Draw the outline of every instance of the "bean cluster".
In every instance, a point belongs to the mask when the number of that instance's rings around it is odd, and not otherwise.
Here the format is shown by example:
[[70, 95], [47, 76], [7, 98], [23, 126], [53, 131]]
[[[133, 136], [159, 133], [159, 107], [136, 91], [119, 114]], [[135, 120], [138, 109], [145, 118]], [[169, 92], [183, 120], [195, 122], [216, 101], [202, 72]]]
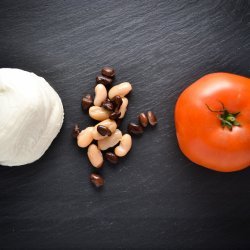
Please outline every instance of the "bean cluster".
[[[111, 87], [115, 77], [115, 70], [111, 67], [104, 67], [101, 71], [101, 75], [97, 76], [96, 79], [95, 95], [94, 100], [90, 94], [85, 95], [82, 99], [82, 108], [84, 111], [88, 111], [89, 116], [93, 119], [100, 122], [98, 124], [86, 128], [80, 131], [79, 125], [75, 125], [73, 129], [73, 135], [77, 140], [77, 145], [82, 148], [87, 148], [87, 156], [92, 166], [96, 169], [102, 168], [104, 161], [104, 157], [112, 164], [117, 164], [120, 157], [125, 157], [132, 147], [132, 139], [131, 134], [134, 135], [142, 134], [145, 128], [149, 124], [153, 126], [157, 125], [157, 119], [153, 112], [149, 111], [146, 113], [141, 113], [138, 117], [139, 124], [133, 123], [129, 123], [128, 128], [128, 133], [123, 134], [118, 128], [127, 111], [128, 104], [128, 100], [126, 97], [132, 89], [131, 84], [127, 81]], [[96, 187], [100, 187], [104, 185], [104, 178], [99, 174], [93, 172], [90, 176], [91, 183]]]

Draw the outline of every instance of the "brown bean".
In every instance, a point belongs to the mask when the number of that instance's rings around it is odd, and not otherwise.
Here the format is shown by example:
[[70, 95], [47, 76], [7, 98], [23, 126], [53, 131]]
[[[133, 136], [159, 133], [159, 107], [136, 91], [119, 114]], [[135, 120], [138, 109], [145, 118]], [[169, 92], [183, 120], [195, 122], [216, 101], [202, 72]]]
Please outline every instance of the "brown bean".
[[115, 76], [115, 72], [114, 68], [110, 67], [103, 67], [101, 71], [102, 75], [104, 75], [104, 76], [113, 78]]
[[106, 152], [105, 157], [109, 162], [113, 164], [117, 164], [118, 162], [118, 157], [112, 152]]
[[147, 117], [150, 125], [153, 126], [155, 126], [157, 123], [157, 119], [155, 115], [152, 111], [148, 111], [147, 113]]
[[113, 111], [114, 110], [114, 106], [110, 99], [106, 99], [102, 104], [102, 107], [109, 111]]
[[106, 86], [107, 86], [111, 85], [113, 80], [110, 78], [103, 76], [99, 75], [101, 76], [97, 76], [96, 79], [96, 83], [98, 84], [102, 84]]
[[133, 134], [138, 135], [143, 133], [143, 127], [137, 124], [133, 123], [129, 123], [128, 128], [128, 132], [129, 134]]
[[108, 136], [104, 136], [100, 135], [98, 131], [97, 132], [97, 127], [98, 125], [102, 125], [108, 127], [112, 134], [113, 133], [114, 133], [117, 127], [117, 125], [115, 121], [110, 119], [107, 119], [97, 124], [94, 128], [92, 132], [93, 139], [97, 140], [101, 140], [107, 137]]
[[144, 114], [146, 113], [142, 113], [138, 116], [138, 120], [139, 122], [144, 128], [147, 127], [148, 123], [148, 119], [146, 115]]
[[87, 94], [86, 96], [82, 98], [82, 108], [83, 110], [87, 110], [91, 107], [89, 106], [92, 106], [93, 102], [93, 100], [90, 94]]
[[104, 185], [104, 180], [100, 175], [92, 173], [90, 176], [90, 179], [91, 183], [95, 185], [95, 187], [99, 188], [100, 187]]
[[78, 124], [75, 124], [73, 129], [72, 131], [72, 135], [74, 138], [78, 138], [76, 137], [78, 136], [80, 132], [80, 128], [79, 128]]
[[111, 132], [109, 128], [103, 125], [98, 125], [97, 128], [98, 133], [103, 136], [111, 136], [112, 133]]
[[123, 102], [122, 98], [120, 96], [116, 96], [112, 99], [113, 105], [114, 103], [114, 108], [115, 110], [119, 110]]
[[121, 114], [122, 113], [118, 111], [114, 111], [116, 112], [111, 113], [109, 117], [110, 119], [115, 120], [119, 118]]

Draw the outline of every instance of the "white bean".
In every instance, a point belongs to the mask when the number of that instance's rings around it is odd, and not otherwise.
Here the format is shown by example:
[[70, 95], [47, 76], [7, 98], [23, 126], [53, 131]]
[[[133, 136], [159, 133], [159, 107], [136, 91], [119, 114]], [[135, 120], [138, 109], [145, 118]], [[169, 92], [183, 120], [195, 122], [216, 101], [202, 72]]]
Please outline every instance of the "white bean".
[[92, 132], [94, 127], [87, 127], [87, 128], [81, 131], [77, 137], [77, 143], [79, 147], [84, 148], [88, 146], [93, 140]]
[[95, 88], [95, 92], [94, 105], [97, 106], [101, 106], [102, 103], [106, 100], [107, 96], [107, 92], [106, 87], [102, 84], [97, 84]]
[[119, 129], [115, 129], [117, 130], [110, 136], [104, 139], [98, 141], [98, 148], [101, 150], [105, 150], [111, 147], [113, 147], [121, 140], [122, 136], [122, 134], [120, 130]]
[[111, 112], [102, 107], [97, 106], [93, 106], [89, 108], [89, 116], [93, 119], [98, 121], [102, 121], [108, 119]]
[[91, 144], [88, 148], [88, 149], [87, 153], [89, 160], [94, 167], [99, 168], [103, 165], [103, 157], [102, 153], [97, 147], [95, 144]]
[[124, 134], [122, 137], [122, 138], [119, 145], [116, 147], [114, 151], [115, 153], [118, 157], [122, 157], [126, 155], [130, 150], [132, 146], [132, 139], [130, 135], [128, 134]]
[[127, 95], [132, 89], [132, 87], [130, 83], [128, 82], [123, 82], [123, 83], [116, 85], [110, 89], [108, 95], [110, 99], [112, 99], [116, 96], [119, 95], [117, 96], [123, 97]]
[[117, 125], [115, 121], [110, 119], [107, 119], [97, 124], [94, 128], [92, 132], [92, 135], [95, 140], [101, 140], [107, 137], [108, 136], [104, 136], [100, 135], [98, 131], [97, 130], [97, 126], [100, 125], [106, 126], [111, 132], [112, 133], [114, 133], [117, 127]]
[[127, 110], [128, 103], [128, 99], [125, 97], [123, 97], [122, 100], [123, 101], [121, 106], [119, 110], [121, 113], [120, 118], [119, 116], [120, 120], [122, 117], [123, 119]]

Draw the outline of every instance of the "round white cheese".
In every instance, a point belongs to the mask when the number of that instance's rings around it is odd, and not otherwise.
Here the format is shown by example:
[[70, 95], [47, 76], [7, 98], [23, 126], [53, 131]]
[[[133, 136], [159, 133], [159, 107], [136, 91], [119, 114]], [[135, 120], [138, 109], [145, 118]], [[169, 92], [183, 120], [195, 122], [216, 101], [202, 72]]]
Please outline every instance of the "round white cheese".
[[63, 105], [59, 96], [44, 78], [40, 77], [33, 73], [18, 69], [2, 68], [0, 71], [0, 165], [11, 166], [24, 165], [35, 161], [43, 155], [59, 132], [63, 123], [64, 115]]

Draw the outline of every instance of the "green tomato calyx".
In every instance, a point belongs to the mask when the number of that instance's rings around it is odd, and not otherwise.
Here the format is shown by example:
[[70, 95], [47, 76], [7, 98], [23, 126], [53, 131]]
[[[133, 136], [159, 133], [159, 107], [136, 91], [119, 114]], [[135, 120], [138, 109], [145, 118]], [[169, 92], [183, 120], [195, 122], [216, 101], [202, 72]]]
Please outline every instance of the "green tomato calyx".
[[222, 110], [213, 110], [206, 104], [207, 107], [209, 111], [217, 113], [217, 116], [220, 121], [223, 128], [227, 127], [231, 132], [234, 126], [241, 126], [241, 124], [237, 121], [237, 117], [240, 113], [241, 112], [231, 113], [227, 110], [222, 102], [220, 102], [222, 106]]

